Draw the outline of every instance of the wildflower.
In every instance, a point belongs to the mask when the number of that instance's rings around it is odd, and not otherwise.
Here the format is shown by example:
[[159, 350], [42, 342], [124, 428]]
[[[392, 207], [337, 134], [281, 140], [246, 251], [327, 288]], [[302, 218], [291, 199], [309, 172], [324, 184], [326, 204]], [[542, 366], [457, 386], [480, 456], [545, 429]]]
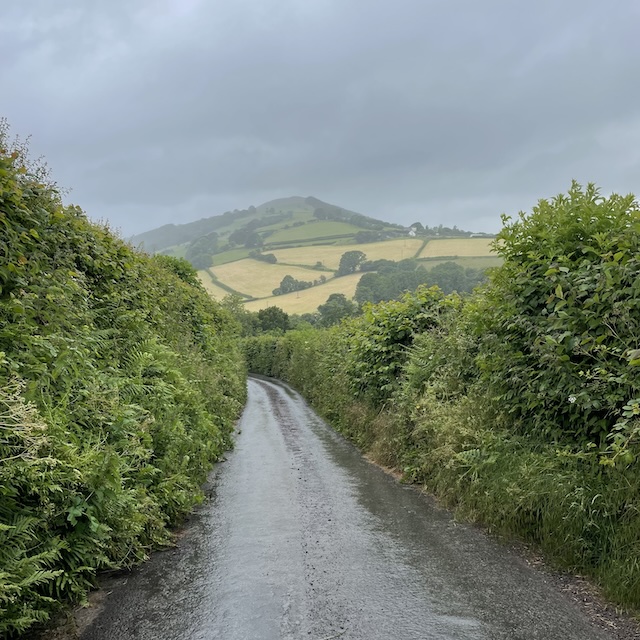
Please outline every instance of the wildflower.
[[572, 395], [571, 394], [568, 398], [568, 402], [572, 404], [576, 402], [576, 396]]

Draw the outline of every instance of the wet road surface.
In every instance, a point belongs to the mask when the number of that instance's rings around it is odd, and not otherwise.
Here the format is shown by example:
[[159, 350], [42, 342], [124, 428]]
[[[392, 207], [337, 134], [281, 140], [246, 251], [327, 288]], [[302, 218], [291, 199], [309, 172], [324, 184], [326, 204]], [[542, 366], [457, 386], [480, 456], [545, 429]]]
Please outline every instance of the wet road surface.
[[478, 530], [456, 522], [413, 488], [403, 486], [363, 459], [357, 451], [323, 423], [294, 391], [275, 381], [250, 378], [248, 403], [240, 423], [235, 449], [212, 475], [209, 502], [190, 520], [176, 548], [153, 556], [150, 561], [127, 577], [107, 597], [104, 610], [82, 634], [82, 640], [274, 640], [279, 639], [342, 640], [454, 640], [588, 640], [608, 637], [590, 625], [573, 603], [557, 592], [542, 573], [532, 570], [522, 559]]

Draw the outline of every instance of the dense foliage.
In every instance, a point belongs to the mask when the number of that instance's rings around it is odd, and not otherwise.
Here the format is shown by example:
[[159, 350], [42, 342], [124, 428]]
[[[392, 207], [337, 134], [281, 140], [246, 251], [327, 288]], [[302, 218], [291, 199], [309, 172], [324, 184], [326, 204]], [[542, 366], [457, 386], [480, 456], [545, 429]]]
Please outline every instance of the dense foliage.
[[560, 195], [552, 201], [541, 201], [531, 214], [512, 222], [507, 219], [496, 249], [505, 259], [505, 265], [496, 275], [478, 311], [483, 341], [482, 375], [497, 405], [508, 405], [510, 422], [526, 431], [536, 430], [555, 439], [564, 437], [600, 444], [611, 432], [622, 416], [624, 406], [640, 397], [640, 360], [636, 352], [640, 343], [640, 212], [633, 196], [603, 198], [591, 184], [585, 191], [575, 183], [567, 195]]
[[276, 296], [303, 290], [311, 287], [315, 284], [310, 281], [302, 281], [294, 278], [290, 275], [285, 275], [279, 286], [272, 291], [273, 296]]
[[329, 295], [325, 303], [318, 306], [317, 323], [319, 326], [328, 327], [337, 324], [347, 318], [355, 316], [359, 314], [359, 308], [357, 304], [350, 300], [343, 293], [334, 293]]
[[249, 257], [259, 261], [262, 261], [271, 264], [277, 263], [277, 257], [272, 253], [268, 253], [264, 254], [257, 250], [254, 250], [249, 253]]
[[9, 150], [5, 135], [0, 137], [0, 636], [11, 637], [47, 620], [63, 601], [82, 599], [99, 569], [126, 567], [142, 560], [151, 549], [171, 541], [169, 527], [185, 516], [200, 496], [199, 488], [213, 462], [230, 443], [230, 433], [245, 396], [244, 367], [234, 339], [239, 327], [229, 312], [212, 302], [197, 282], [195, 273], [185, 260], [141, 256], [103, 227], [90, 224], [78, 207], [63, 207], [58, 192], [41, 171], [30, 167], [22, 152]]
[[406, 359], [415, 336], [437, 326], [441, 312], [446, 307], [442, 293], [437, 287], [431, 289], [420, 288], [414, 292], [405, 294], [400, 300], [377, 306], [369, 305], [365, 307], [363, 315], [344, 325], [345, 337], [349, 345], [348, 355], [345, 359], [344, 364], [351, 386], [357, 396], [366, 398], [374, 404], [381, 404], [390, 398], [397, 387], [398, 377]]
[[344, 253], [341, 257], [338, 269], [336, 273], [336, 277], [355, 273], [366, 259], [366, 255], [362, 251], [356, 250], [351, 250]]
[[359, 281], [353, 298], [360, 304], [368, 302], [375, 303], [398, 299], [406, 292], [416, 290], [420, 285], [437, 286], [446, 294], [456, 292], [461, 293], [469, 293], [487, 278], [484, 270], [469, 267], [465, 268], [454, 262], [448, 261], [428, 269], [421, 265], [414, 259], [406, 259], [398, 262], [386, 260], [369, 261], [362, 264], [360, 268], [366, 272]]
[[212, 256], [218, 251], [219, 241], [218, 235], [215, 231], [198, 238], [189, 244], [186, 250], [185, 255], [186, 260], [196, 269], [206, 269], [212, 267]]
[[532, 212], [506, 222], [496, 245], [505, 262], [490, 275], [488, 283], [469, 297], [446, 296], [434, 289], [421, 289], [397, 301], [365, 307], [364, 315], [328, 329], [311, 329], [249, 339], [244, 343], [249, 366], [253, 371], [285, 379], [298, 388], [329, 421], [381, 463], [400, 469], [408, 480], [420, 482], [467, 517], [484, 522], [492, 530], [521, 537], [538, 545], [552, 562], [595, 578], [615, 601], [640, 609], [640, 468], [640, 316], [638, 304], [640, 222], [638, 205], [632, 197], [602, 197], [592, 185], [584, 189], [574, 183], [568, 194], [538, 204]]

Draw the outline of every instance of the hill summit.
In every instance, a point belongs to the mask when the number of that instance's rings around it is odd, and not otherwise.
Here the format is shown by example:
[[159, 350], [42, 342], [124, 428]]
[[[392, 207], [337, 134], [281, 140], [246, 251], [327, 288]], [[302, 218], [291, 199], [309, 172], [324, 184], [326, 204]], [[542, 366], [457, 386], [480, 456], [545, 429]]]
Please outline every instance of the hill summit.
[[[235, 231], [246, 230], [246, 235], [259, 234], [261, 240], [277, 230], [302, 225], [315, 220], [330, 220], [347, 223], [364, 230], [402, 229], [401, 226], [388, 223], [325, 202], [314, 197], [293, 196], [277, 199], [241, 210], [227, 211], [220, 215], [205, 218], [185, 224], [168, 224], [134, 236], [129, 239], [136, 246], [140, 246], [150, 252], [164, 252], [180, 245], [189, 245], [201, 238], [216, 233], [216, 242], [223, 242], [232, 236]], [[231, 244], [246, 245], [246, 240], [237, 242], [232, 239]], [[261, 244], [255, 235], [253, 239], [256, 247]], [[242, 236], [235, 239], [242, 240]]]

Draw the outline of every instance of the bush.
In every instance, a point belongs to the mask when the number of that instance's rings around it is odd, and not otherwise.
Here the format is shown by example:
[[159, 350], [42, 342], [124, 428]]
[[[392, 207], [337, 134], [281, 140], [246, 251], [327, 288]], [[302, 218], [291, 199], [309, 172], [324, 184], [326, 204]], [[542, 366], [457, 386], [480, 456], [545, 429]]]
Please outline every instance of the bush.
[[392, 301], [376, 305], [365, 305], [362, 316], [345, 325], [346, 339], [349, 344], [349, 352], [345, 366], [352, 388], [356, 394], [363, 397], [375, 405], [380, 405], [391, 396], [397, 385], [408, 350], [416, 335], [436, 327], [442, 312], [451, 304], [456, 304], [455, 298], [445, 299], [442, 293], [437, 287], [431, 288], [422, 287], [411, 293], [407, 293], [398, 301]]
[[513, 223], [507, 218], [495, 246], [505, 262], [501, 268], [494, 271], [485, 295], [479, 298], [476, 333], [482, 337], [479, 362], [484, 382], [490, 391], [490, 399], [515, 429], [585, 444], [591, 440], [600, 446], [623, 416], [623, 407], [640, 396], [639, 360], [636, 351], [640, 344], [640, 212], [633, 196], [603, 198], [592, 184], [583, 189], [575, 182], [567, 195], [560, 195], [551, 201], [541, 200], [530, 215], [523, 214]]
[[45, 621], [64, 601], [81, 601], [99, 569], [128, 567], [145, 558], [150, 550], [171, 540], [170, 525], [180, 521], [201, 498], [200, 486], [214, 460], [230, 445], [230, 434], [245, 394], [245, 370], [234, 338], [239, 328], [231, 315], [207, 296], [186, 261], [140, 255], [104, 228], [89, 223], [79, 208], [62, 206], [58, 192], [40, 171], [30, 169], [21, 151], [11, 151], [0, 134], [0, 433], [0, 635], [6, 637], [25, 632], [34, 624]]

